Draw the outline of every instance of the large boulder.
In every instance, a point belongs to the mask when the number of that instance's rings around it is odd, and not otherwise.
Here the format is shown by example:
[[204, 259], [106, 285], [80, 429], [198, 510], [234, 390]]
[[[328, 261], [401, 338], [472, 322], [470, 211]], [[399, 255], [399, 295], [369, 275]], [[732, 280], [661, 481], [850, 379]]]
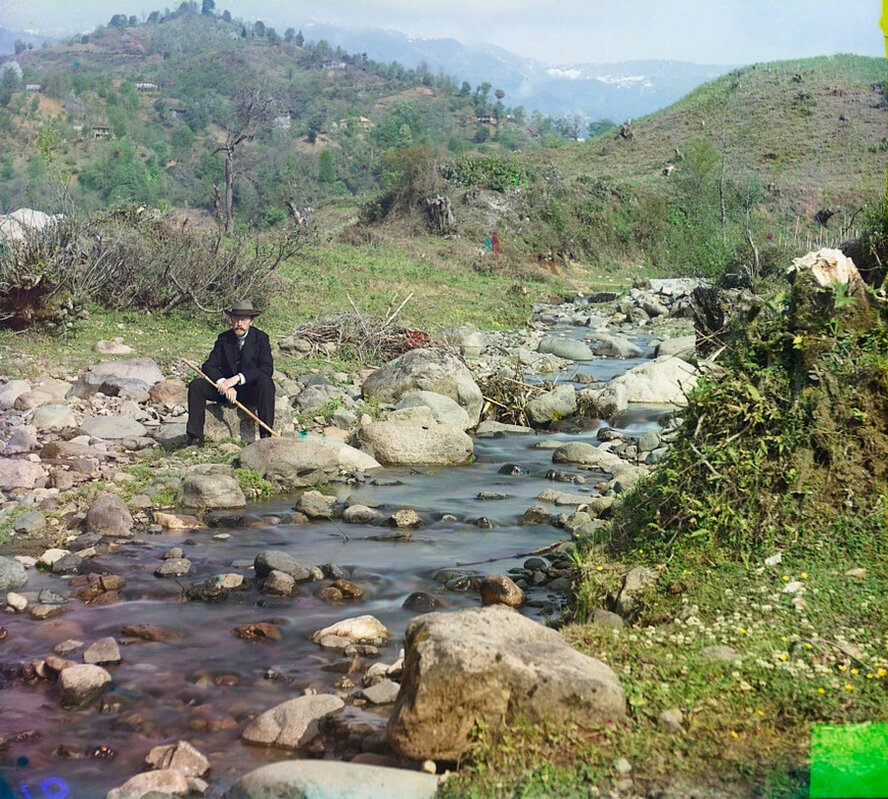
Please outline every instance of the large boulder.
[[687, 394], [696, 384], [699, 374], [698, 370], [681, 358], [670, 356], [663, 356], [640, 365], [615, 378], [599, 393], [600, 401], [606, 403], [612, 394], [621, 393], [621, 387], [625, 392], [625, 401], [629, 403], [654, 404], [665, 404], [677, 406], [687, 406]]
[[184, 477], [181, 486], [179, 499], [183, 506], [196, 509], [221, 508], [238, 508], [246, 506], [246, 498], [239, 484], [227, 468], [211, 468], [192, 468]]
[[105, 799], [141, 799], [145, 797], [185, 797], [190, 793], [191, 787], [185, 774], [175, 769], [159, 769], [136, 774], [120, 786], [111, 790], [105, 795]]
[[399, 409], [411, 407], [428, 407], [436, 421], [440, 423], [455, 425], [466, 431], [474, 426], [466, 411], [454, 400], [449, 397], [431, 391], [414, 391], [404, 396], [395, 407]]
[[388, 724], [388, 742], [396, 752], [414, 759], [458, 760], [469, 748], [473, 726], [480, 720], [494, 730], [518, 718], [534, 723], [578, 722], [585, 726], [625, 719], [626, 699], [615, 672], [601, 661], [579, 653], [554, 630], [541, 625], [504, 606], [494, 605], [451, 613], [429, 613], [412, 620], [406, 631], [406, 653], [401, 691]]
[[595, 354], [599, 356], [624, 359], [641, 357], [644, 353], [642, 348], [634, 344], [627, 337], [599, 332], [590, 335], [588, 339]]
[[99, 666], [91, 664], [77, 664], [64, 669], [59, 674], [59, 686], [62, 705], [66, 707], [76, 707], [89, 703], [102, 693], [111, 682], [111, 676], [107, 671]]
[[552, 354], [558, 357], [573, 361], [588, 361], [593, 359], [594, 355], [590, 347], [581, 341], [556, 335], [548, 335], [541, 340], [538, 346], [538, 352], [546, 354]]
[[143, 401], [148, 399], [148, 391], [155, 384], [165, 379], [156, 362], [151, 359], [143, 358], [111, 361], [94, 365], [77, 379], [68, 393], [68, 397], [87, 398], [100, 391], [107, 396], [122, 396]]
[[87, 511], [85, 523], [87, 531], [110, 537], [131, 537], [134, 520], [124, 502], [114, 494], [103, 494], [94, 501]]
[[571, 441], [557, 448], [553, 453], [552, 459], [554, 463], [569, 463], [610, 471], [613, 467], [623, 462], [618, 456], [606, 450], [587, 442], [577, 441]]
[[27, 208], [21, 208], [6, 215], [0, 215], [0, 240], [17, 241], [23, 241], [27, 239], [33, 234], [41, 230], [51, 222], [61, 218], [61, 215], [50, 216], [43, 212]]
[[438, 779], [436, 775], [399, 768], [394, 768], [358, 763], [327, 760], [288, 760], [262, 766], [241, 777], [224, 795], [224, 799], [257, 799], [261, 797], [305, 797], [316, 799], [339, 797], [353, 799], [374, 799], [378, 797], [396, 797], [400, 799], [432, 799], [437, 795]]
[[135, 419], [129, 416], [112, 415], [108, 416], [91, 415], [85, 416], [79, 428], [82, 433], [92, 437], [108, 440], [120, 440], [130, 438], [138, 438], [146, 435], [147, 431], [145, 427]]
[[434, 392], [451, 398], [465, 409], [473, 426], [478, 423], [483, 400], [481, 391], [465, 364], [456, 356], [441, 349], [432, 348], [411, 350], [374, 372], [363, 382], [362, 391], [365, 398], [372, 398], [384, 403], [397, 404], [406, 394], [417, 390]]
[[282, 703], [264, 712], [250, 722], [242, 732], [242, 739], [254, 743], [292, 749], [308, 746], [319, 733], [319, 722], [326, 716], [343, 708], [344, 704], [343, 700], [331, 694], [300, 696]]
[[526, 405], [527, 417], [533, 425], [544, 426], [560, 419], [574, 415], [577, 410], [577, 403], [576, 392], [572, 384], [561, 384], [550, 391], [535, 395]]
[[250, 444], [243, 449], [240, 458], [243, 466], [258, 472], [276, 484], [279, 489], [284, 490], [303, 488], [320, 484], [339, 474], [340, 470], [351, 471], [379, 468], [379, 462], [370, 456], [333, 438], [314, 435], [308, 435], [295, 438], [269, 437]]
[[12, 458], [0, 458], [0, 489], [6, 490], [17, 488], [32, 489], [36, 482], [47, 475], [39, 464], [30, 462], [30, 461]]
[[360, 429], [359, 438], [362, 445], [371, 449], [378, 462], [389, 465], [414, 465], [431, 464], [454, 465], [467, 463], [472, 458], [474, 451], [472, 440], [460, 426], [436, 423], [429, 413], [425, 421], [398, 418], [374, 422]]
[[655, 357], [668, 356], [676, 356], [689, 361], [696, 355], [696, 336], [692, 334], [684, 336], [681, 336], [664, 340], [658, 344], [655, 350]]
[[77, 423], [73, 409], [63, 404], [47, 404], [34, 409], [30, 417], [31, 424], [41, 432], [52, 431], [58, 431], [68, 428], [76, 427]]
[[16, 399], [21, 395], [31, 390], [29, 383], [23, 380], [14, 379], [0, 385], [0, 410], [9, 410], [13, 408]]
[[22, 564], [15, 560], [4, 556], [0, 556], [0, 592], [4, 592], [18, 588], [26, 584], [28, 580], [25, 568]]

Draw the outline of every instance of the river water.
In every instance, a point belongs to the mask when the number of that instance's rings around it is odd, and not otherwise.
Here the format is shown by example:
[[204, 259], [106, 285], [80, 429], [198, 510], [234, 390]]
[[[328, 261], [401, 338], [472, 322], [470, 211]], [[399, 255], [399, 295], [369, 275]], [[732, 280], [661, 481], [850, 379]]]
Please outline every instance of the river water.
[[[48, 680], [29, 685], [0, 677], [0, 736], [8, 742], [0, 752], [0, 799], [42, 797], [100, 797], [146, 767], [143, 759], [151, 748], [185, 738], [212, 761], [209, 796], [217, 797], [242, 774], [267, 762], [294, 757], [290, 751], [247, 745], [239, 735], [249, 718], [310, 688], [331, 692], [348, 658], [310, 642], [311, 633], [343, 618], [372, 613], [393, 633], [392, 643], [381, 649], [379, 661], [392, 664], [397, 659], [405, 627], [417, 613], [403, 608], [405, 597], [418, 590], [436, 596], [445, 610], [480, 605], [477, 593], [446, 590], [436, 578], [441, 569], [462, 568], [479, 574], [504, 573], [521, 566], [532, 552], [563, 539], [565, 532], [549, 524], [520, 525], [522, 515], [544, 488], [591, 494], [606, 475], [577, 471], [588, 482], [578, 485], [552, 482], [545, 474], [552, 468], [551, 451], [537, 445], [550, 439], [596, 441], [596, 426], [580, 434], [550, 433], [475, 438], [476, 462], [463, 467], [420, 467], [377, 470], [360, 486], [335, 485], [331, 490], [343, 503], [347, 498], [376, 507], [386, 515], [400, 508], [414, 508], [425, 522], [410, 542], [373, 540], [393, 528], [328, 521], [288, 524], [295, 497], [281, 497], [248, 508], [238, 526], [215, 526], [182, 533], [147, 535], [95, 560], [126, 580], [125, 602], [95, 608], [72, 599], [63, 615], [40, 623], [23, 614], [5, 614], [0, 621], [9, 634], [0, 644], [0, 664], [25, 663], [48, 656], [59, 643], [72, 638], [88, 645], [108, 635], [120, 641], [123, 663], [107, 667], [114, 681], [102, 708], [62, 709], [57, 686]], [[328, 603], [314, 596], [318, 583], [303, 583], [298, 598], [265, 596], [256, 586], [216, 603], [183, 602], [181, 587], [229, 571], [252, 577], [252, 560], [261, 549], [284, 550], [304, 565], [338, 564], [365, 593], [353, 602]], [[153, 573], [167, 549], [180, 545], [196, 570], [180, 580], [156, 578]], [[632, 436], [655, 427], [664, 408], [633, 407], [614, 426]], [[176, 642], [126, 642], [120, 631], [125, 625], [157, 624], [182, 635]], [[536, 618], [558, 613], [566, 597], [530, 587], [525, 613]], [[597, 359], [574, 368], [604, 382], [643, 360]], [[280, 641], [244, 641], [231, 632], [237, 625], [269, 621], [281, 631]], [[31, 596], [45, 588], [68, 595], [64, 579], [32, 570], [23, 592]], [[381, 725], [387, 710], [355, 710], [358, 717]], [[508, 495], [502, 499], [479, 499], [481, 491]], [[513, 475], [499, 472], [504, 464], [520, 466]], [[490, 528], [478, 526], [480, 516], [489, 520]], [[571, 509], [550, 506], [551, 515]], [[69, 656], [79, 663], [82, 649]]]

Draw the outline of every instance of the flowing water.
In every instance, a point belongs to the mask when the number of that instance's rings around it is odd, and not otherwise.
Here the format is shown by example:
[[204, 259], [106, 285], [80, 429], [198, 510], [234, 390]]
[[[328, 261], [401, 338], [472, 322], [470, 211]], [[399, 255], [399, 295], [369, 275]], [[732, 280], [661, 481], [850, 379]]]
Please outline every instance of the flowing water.
[[[406, 596], [418, 590], [434, 595], [446, 610], [480, 605], [477, 593], [446, 590], [436, 579], [437, 570], [461, 567], [480, 574], [501, 573], [522, 566], [529, 553], [560, 540], [565, 533], [549, 524], [519, 525], [520, 518], [544, 487], [591, 495], [605, 475], [576, 471], [588, 480], [582, 486], [551, 482], [545, 474], [552, 467], [551, 450], [536, 447], [543, 439], [596, 441], [594, 428], [581, 434], [547, 433], [476, 438], [476, 462], [464, 467], [421, 467], [376, 470], [364, 485], [331, 488], [341, 502], [350, 496], [387, 514], [402, 507], [414, 508], [425, 521], [409, 542], [372, 540], [392, 528], [327, 521], [288, 524], [294, 497], [280, 497], [248, 508], [240, 525], [145, 536], [95, 560], [126, 580], [125, 602], [95, 608], [72, 599], [62, 616], [40, 622], [9, 613], [0, 620], [9, 635], [0, 645], [0, 663], [25, 663], [48, 656], [59, 642], [74, 638], [88, 645], [107, 635], [121, 642], [122, 664], [107, 667], [114, 680], [102, 708], [62, 709], [56, 685], [44, 680], [28, 687], [15, 679], [0, 690], [0, 736], [10, 743], [0, 754], [0, 797], [99, 797], [145, 768], [144, 757], [152, 747], [185, 738], [212, 761], [210, 796], [219, 796], [239, 776], [269, 761], [293, 757], [290, 751], [246, 745], [238, 736], [249, 718], [310, 688], [330, 692], [346, 658], [340, 653], [323, 650], [309, 639], [314, 631], [347, 617], [372, 613], [393, 632], [392, 643], [380, 650], [380, 662], [396, 661], [406, 625], [417, 614], [402, 607]], [[301, 583], [298, 598], [265, 596], [256, 586], [216, 603], [182, 601], [180, 587], [221, 573], [238, 572], [251, 577], [254, 556], [263, 549], [284, 550], [304, 565], [338, 564], [365, 593], [359, 601], [328, 603], [312, 595], [317, 583]], [[153, 573], [167, 548], [181, 545], [196, 571], [178, 580], [156, 578]], [[125, 625], [153, 623], [181, 634], [177, 642], [126, 642], [120, 631]], [[655, 426], [664, 409], [636, 407], [617, 422], [617, 428], [634, 436]], [[537, 618], [559, 611], [565, 596], [530, 587], [525, 613]], [[233, 627], [256, 622], [271, 622], [282, 632], [280, 641], [248, 642], [234, 636]], [[604, 381], [643, 361], [598, 359], [578, 368]], [[64, 579], [32, 570], [23, 592], [31, 595], [45, 588], [66, 595]], [[509, 495], [507, 499], [481, 500], [482, 491]], [[518, 466], [517, 474], [499, 473], [504, 463]], [[386, 709], [361, 711], [384, 719]], [[489, 530], [477, 526], [480, 516], [491, 521]], [[571, 509], [549, 507], [552, 514]], [[70, 656], [80, 661], [80, 649]]]

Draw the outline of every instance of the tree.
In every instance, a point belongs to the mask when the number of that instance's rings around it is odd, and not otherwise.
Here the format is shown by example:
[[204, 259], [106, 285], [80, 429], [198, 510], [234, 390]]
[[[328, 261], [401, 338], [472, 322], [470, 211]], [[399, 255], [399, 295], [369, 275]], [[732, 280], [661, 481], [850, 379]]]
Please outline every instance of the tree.
[[278, 45], [281, 40], [275, 29], [272, 27], [268, 27], [266, 30], [266, 38], [270, 45]]
[[215, 0], [203, 0], [201, 8], [201, 13], [208, 16], [212, 15], [215, 8]]
[[148, 16], [147, 21], [149, 23], [158, 23], [160, 18], [160, 12], [156, 10], [151, 12]]
[[336, 179], [333, 161], [333, 157], [330, 151], [325, 149], [320, 153], [318, 161], [318, 179], [320, 183], [332, 184]]
[[109, 24], [110, 27], [125, 27], [128, 23], [128, 19], [127, 15], [123, 14], [116, 14], [111, 17]]
[[26, 48], [26, 43], [22, 40], [16, 39], [14, 43], [14, 51], [16, 55], [22, 53]]
[[301, 30], [299, 30], [294, 39], [294, 43], [295, 43], [297, 47], [303, 47], [304, 43], [304, 37]]
[[489, 92], [492, 87], [489, 82], [484, 82], [476, 88], [474, 101], [475, 105], [476, 114], [480, 116], [486, 113], [489, 97]]
[[0, 74], [0, 106], [6, 107], [12, 98], [14, 92], [18, 90], [20, 83], [19, 75], [15, 69], [7, 67]]
[[584, 112], [577, 110], [565, 114], [557, 120], [556, 125], [557, 130], [564, 136], [575, 141], [580, 138], [580, 133], [585, 130], [588, 124], [588, 119]]
[[128, 19], [128, 25], [131, 26], [136, 26], [138, 23], [138, 19], [136, 15], [130, 15]]
[[265, 25], [261, 20], [258, 20], [254, 23], [253, 28], [254, 32], [257, 37], [264, 37], [266, 32]]
[[223, 218], [226, 232], [231, 235], [234, 231], [234, 213], [233, 209], [234, 189], [234, 180], [236, 173], [236, 162], [240, 147], [255, 136], [261, 123], [269, 118], [273, 105], [273, 100], [259, 87], [242, 90], [235, 95], [228, 120], [225, 126], [226, 139], [224, 144], [216, 148], [212, 154], [224, 153], [225, 159], [225, 190]]
[[230, 12], [227, 8], [222, 14], [222, 20], [227, 23], [231, 23], [232, 21], [232, 17]]
[[288, 27], [285, 31], [284, 37], [284, 41], [288, 44], [292, 43], [295, 36], [295, 31], [293, 27]]

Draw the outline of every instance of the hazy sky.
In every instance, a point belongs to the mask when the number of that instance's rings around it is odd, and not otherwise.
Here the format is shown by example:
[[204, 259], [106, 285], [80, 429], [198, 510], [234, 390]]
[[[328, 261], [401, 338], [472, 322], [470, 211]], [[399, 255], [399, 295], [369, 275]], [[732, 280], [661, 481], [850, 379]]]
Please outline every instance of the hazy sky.
[[[884, 38], [878, 24], [882, 5], [876, 0], [436, 0], [216, 0], [217, 13], [227, 10], [246, 21], [259, 19], [283, 32], [286, 27], [301, 28], [310, 41], [310, 21], [344, 25], [384, 27], [422, 38], [454, 37], [467, 45], [488, 42], [550, 64], [621, 61], [650, 58], [680, 60], [711, 64], [738, 64], [845, 52], [884, 57]], [[108, 21], [114, 12], [141, 17], [156, 9], [177, 8], [178, 0], [0, 0], [0, 26], [56, 34], [82, 32]]]

